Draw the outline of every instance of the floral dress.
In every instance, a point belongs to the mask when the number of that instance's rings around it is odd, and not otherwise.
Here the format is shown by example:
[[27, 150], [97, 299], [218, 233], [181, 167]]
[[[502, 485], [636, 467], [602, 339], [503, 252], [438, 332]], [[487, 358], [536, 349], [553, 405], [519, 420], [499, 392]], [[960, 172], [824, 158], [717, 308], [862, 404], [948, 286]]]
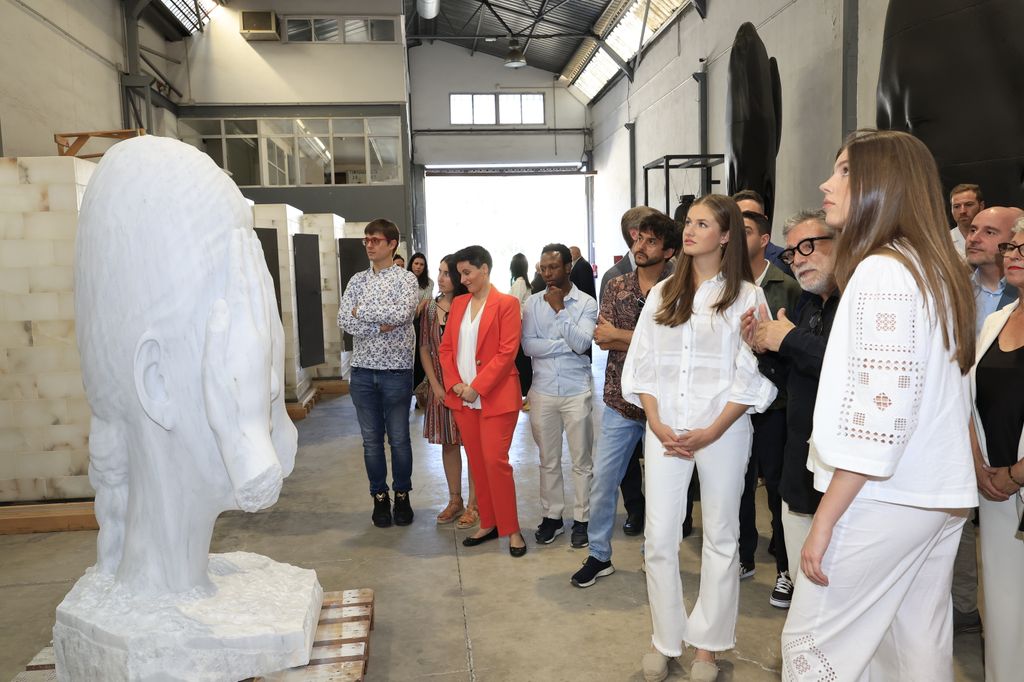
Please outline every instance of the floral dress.
[[[436, 395], [428, 382], [424, 410], [423, 433], [429, 443], [447, 445], [462, 445], [461, 437], [452, 412], [444, 404], [444, 395]], [[436, 299], [428, 305], [420, 319], [420, 340], [427, 348], [435, 375], [443, 385], [441, 365], [438, 352], [447, 319], [447, 311], [438, 307]]]

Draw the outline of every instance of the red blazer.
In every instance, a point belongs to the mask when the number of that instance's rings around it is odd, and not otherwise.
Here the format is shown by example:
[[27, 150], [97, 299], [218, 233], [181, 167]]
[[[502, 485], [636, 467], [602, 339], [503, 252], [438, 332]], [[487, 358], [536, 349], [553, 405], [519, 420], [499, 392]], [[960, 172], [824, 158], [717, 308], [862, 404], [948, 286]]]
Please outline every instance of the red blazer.
[[[476, 353], [477, 376], [470, 384], [481, 396], [481, 412], [485, 417], [520, 410], [522, 406], [521, 388], [515, 362], [520, 343], [521, 329], [520, 305], [517, 298], [500, 292], [492, 285], [483, 310], [478, 333]], [[464, 410], [463, 400], [452, 392], [452, 387], [463, 382], [457, 366], [457, 355], [461, 325], [472, 298], [469, 293], [453, 299], [439, 350], [444, 386], [446, 390], [445, 403], [450, 410]]]

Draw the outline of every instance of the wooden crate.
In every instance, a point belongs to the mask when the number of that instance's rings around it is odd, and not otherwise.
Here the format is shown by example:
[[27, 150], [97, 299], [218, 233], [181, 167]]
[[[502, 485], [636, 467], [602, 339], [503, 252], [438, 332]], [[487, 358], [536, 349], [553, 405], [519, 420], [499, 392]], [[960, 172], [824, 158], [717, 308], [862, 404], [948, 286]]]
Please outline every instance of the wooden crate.
[[[250, 679], [243, 682], [362, 682], [365, 677], [369, 655], [369, 636], [373, 626], [374, 594], [372, 589], [360, 589], [325, 593], [310, 659], [307, 665]], [[39, 652], [12, 682], [56, 682], [54, 651], [51, 644]]]
[[299, 421], [305, 418], [315, 405], [320, 396], [320, 389], [312, 385], [310, 389], [299, 402], [286, 402], [286, 410], [290, 418], [294, 421]]

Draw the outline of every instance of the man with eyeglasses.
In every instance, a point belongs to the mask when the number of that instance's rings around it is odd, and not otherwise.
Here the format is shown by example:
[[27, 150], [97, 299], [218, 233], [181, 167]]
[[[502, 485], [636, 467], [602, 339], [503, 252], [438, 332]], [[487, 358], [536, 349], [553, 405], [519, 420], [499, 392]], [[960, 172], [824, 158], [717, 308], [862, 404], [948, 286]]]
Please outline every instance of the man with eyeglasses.
[[[673, 271], [669, 259], [681, 248], [682, 234], [679, 224], [666, 215], [654, 210], [641, 220], [633, 253], [637, 269], [614, 278], [607, 283], [601, 296], [600, 311], [594, 337], [600, 348], [608, 351], [604, 389], [604, 409], [594, 462], [590, 496], [589, 555], [582, 567], [571, 578], [571, 584], [581, 588], [591, 587], [599, 578], [613, 573], [611, 539], [618, 502], [618, 488], [625, 475], [635, 448], [643, 436], [645, 425], [645, 412], [623, 400], [621, 389], [622, 367], [637, 323], [649, 290]], [[642, 531], [642, 513], [639, 524]]]
[[[789, 608], [792, 588], [782, 526], [781, 499], [778, 492], [786, 437], [786, 393], [780, 388], [778, 397], [763, 413], [751, 415], [753, 430], [752, 446], [739, 511], [739, 571], [741, 580], [752, 577], [755, 571], [755, 554], [758, 540], [755, 499], [758, 477], [763, 476], [771, 518], [772, 540], [769, 551], [774, 550], [777, 577], [776, 586], [769, 599], [770, 604], [778, 608]], [[801, 293], [801, 285], [767, 260], [765, 250], [771, 235], [769, 222], [763, 214], [752, 211], [743, 211], [747, 248], [755, 284], [763, 290], [772, 318], [786, 319], [786, 312], [793, 313]]]
[[[413, 367], [415, 348], [413, 320], [419, 297], [418, 283], [414, 274], [395, 264], [394, 259], [401, 233], [393, 222], [376, 218], [365, 226], [363, 242], [371, 267], [352, 276], [343, 294], [338, 315], [338, 326], [354, 338], [350, 392], [363, 439], [364, 459], [374, 506], [371, 520], [376, 527], [412, 524], [414, 514], [408, 497], [411, 489], [412, 455], [409, 427], [409, 411], [413, 388]], [[387, 463], [384, 452], [385, 435], [391, 450], [392, 484], [395, 494], [393, 515], [387, 480]]]
[[[784, 315], [772, 321], [763, 305], [761, 311], [747, 310], [742, 321], [744, 339], [758, 355], [760, 371], [787, 394], [786, 433], [779, 490], [782, 500], [783, 544], [791, 570], [800, 570], [800, 552], [822, 495], [813, 488], [813, 479], [806, 466], [820, 371], [839, 300], [832, 259], [833, 231], [825, 222], [824, 212], [820, 210], [800, 210], [785, 222], [784, 233], [787, 247], [779, 256], [790, 265], [803, 292], [791, 317]], [[772, 603], [781, 608], [786, 596], [791, 598], [793, 581], [787, 584], [777, 583]]]

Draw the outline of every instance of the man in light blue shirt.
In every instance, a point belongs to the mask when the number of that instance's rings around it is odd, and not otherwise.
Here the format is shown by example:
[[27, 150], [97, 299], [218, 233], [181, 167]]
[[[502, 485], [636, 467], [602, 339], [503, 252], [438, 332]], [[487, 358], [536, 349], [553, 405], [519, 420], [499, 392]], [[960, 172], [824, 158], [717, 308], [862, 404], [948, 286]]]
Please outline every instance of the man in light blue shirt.
[[975, 268], [971, 278], [974, 289], [976, 304], [976, 333], [979, 333], [986, 317], [1016, 299], [1016, 292], [1013, 287], [1007, 288], [1003, 275], [1002, 258], [998, 251], [998, 244], [1010, 241], [1014, 222], [1024, 214], [1020, 208], [995, 206], [982, 210], [974, 217], [966, 239], [966, 261]]
[[575, 549], [588, 546], [589, 497], [592, 475], [592, 445], [593, 441], [591, 361], [589, 356], [598, 314], [598, 307], [594, 298], [581, 291], [570, 282], [571, 256], [569, 249], [563, 244], [548, 244], [542, 251], [540, 271], [547, 288], [528, 299], [523, 310], [522, 343], [524, 353], [533, 359], [533, 383], [529, 394], [531, 430], [540, 451], [540, 494], [543, 518], [534, 536], [539, 543], [548, 544], [564, 532], [562, 516], [565, 505], [561, 464], [563, 431], [569, 444], [575, 489], [571, 543]]

